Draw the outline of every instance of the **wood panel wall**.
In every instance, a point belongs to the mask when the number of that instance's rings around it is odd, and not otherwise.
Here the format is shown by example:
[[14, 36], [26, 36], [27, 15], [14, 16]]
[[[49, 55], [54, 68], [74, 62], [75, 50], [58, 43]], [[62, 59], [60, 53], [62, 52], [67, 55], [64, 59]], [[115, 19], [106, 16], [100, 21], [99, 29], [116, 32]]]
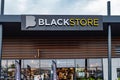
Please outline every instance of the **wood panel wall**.
[[[5, 59], [36, 59], [40, 58], [41, 59], [51, 59], [55, 58], [60, 59], [68, 59], [85, 58], [100, 58], [107, 57], [107, 39], [102, 37], [91, 37], [87, 38], [85, 37], [82, 37], [78, 38], [72, 38], [66, 39], [68, 38], [58, 39], [53, 38], [43, 39], [44, 38], [40, 39], [41, 38], [37, 39], [36, 38], [30, 39], [32, 38], [26, 39], [3, 39], [3, 53], [2, 57]], [[120, 55], [116, 54], [115, 51], [115, 46], [120, 46], [120, 38], [117, 37], [112, 39], [112, 57], [120, 57]]]

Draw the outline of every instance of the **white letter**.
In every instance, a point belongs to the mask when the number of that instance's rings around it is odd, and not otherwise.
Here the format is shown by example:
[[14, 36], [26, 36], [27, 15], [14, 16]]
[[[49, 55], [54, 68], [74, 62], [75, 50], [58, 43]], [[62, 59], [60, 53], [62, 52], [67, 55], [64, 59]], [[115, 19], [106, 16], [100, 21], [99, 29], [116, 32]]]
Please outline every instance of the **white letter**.
[[64, 19], [64, 25], [69, 25], [68, 20], [70, 19]]
[[44, 25], [44, 19], [39, 19], [39, 25]]
[[57, 25], [56, 21], [54, 20], [56, 19], [52, 19], [51, 25]]
[[47, 23], [48, 22], [46, 18], [45, 20], [45, 25], [49, 26], [51, 24]]
[[58, 19], [57, 22], [58, 25], [63, 25], [63, 23], [62, 19]]

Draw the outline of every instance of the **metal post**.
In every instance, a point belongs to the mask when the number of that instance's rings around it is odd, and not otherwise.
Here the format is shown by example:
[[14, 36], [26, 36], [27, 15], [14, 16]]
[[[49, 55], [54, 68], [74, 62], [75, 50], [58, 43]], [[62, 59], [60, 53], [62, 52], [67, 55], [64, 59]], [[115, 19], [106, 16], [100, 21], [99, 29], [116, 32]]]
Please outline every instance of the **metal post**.
[[1, 15], [4, 15], [4, 0], [1, 0]]
[[108, 80], [112, 80], [112, 75], [111, 68], [112, 70], [111, 63], [111, 26], [109, 24], [108, 29]]
[[[2, 66], [1, 62], [2, 58], [2, 25], [0, 23], [0, 80], [1, 78], [1, 74]], [[1, 0], [1, 13], [0, 14], [3, 15], [4, 13], [4, 0]]]
[[19, 60], [20, 70], [20, 80], [21, 80], [21, 70], [22, 72], [21, 65], [21, 60]]
[[[112, 70], [111, 63], [111, 25], [109, 23], [108, 28], [108, 80], [112, 80], [112, 71], [111, 68]], [[107, 9], [108, 13], [108, 17], [109, 16], [111, 15], [110, 6], [111, 8], [110, 4], [110, 1], [107, 2], [107, 7], [108, 11]]]
[[1, 78], [1, 74], [2, 66], [1, 62], [2, 58], [2, 25], [0, 25], [0, 80]]
[[88, 59], [86, 57], [85, 62], [85, 77], [87, 80], [87, 71], [88, 63]]
[[21, 73], [20, 75], [20, 64], [18, 60], [15, 60], [15, 80], [21, 80], [20, 77]]

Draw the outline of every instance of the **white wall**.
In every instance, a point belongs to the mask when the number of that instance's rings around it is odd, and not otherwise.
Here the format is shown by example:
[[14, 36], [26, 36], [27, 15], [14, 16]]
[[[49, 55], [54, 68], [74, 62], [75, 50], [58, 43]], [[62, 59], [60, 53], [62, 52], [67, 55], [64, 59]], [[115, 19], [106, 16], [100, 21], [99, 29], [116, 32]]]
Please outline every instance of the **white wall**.
[[[113, 58], [112, 61], [112, 80], [117, 80], [117, 68], [120, 68], [120, 58]], [[103, 70], [104, 80], [108, 80], [108, 63], [107, 58], [105, 59], [103, 59]]]

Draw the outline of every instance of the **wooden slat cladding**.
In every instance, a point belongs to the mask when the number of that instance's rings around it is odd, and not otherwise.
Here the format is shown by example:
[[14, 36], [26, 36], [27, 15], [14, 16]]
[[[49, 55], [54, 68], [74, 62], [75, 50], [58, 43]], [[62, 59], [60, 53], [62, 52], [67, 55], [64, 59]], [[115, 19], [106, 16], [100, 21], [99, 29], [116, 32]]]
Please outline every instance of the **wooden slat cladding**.
[[[77, 38], [73, 39], [71, 38], [67, 39], [54, 39], [56, 38], [48, 39], [3, 39], [3, 53], [2, 57], [5, 59], [9, 58], [10, 59], [33, 59], [31, 58], [37, 59], [35, 58], [48, 59], [57, 58], [61, 59], [66, 58], [66, 59], [71, 58], [98, 58], [107, 57], [107, 39], [103, 38], [94, 38], [96, 37], [86, 38], [82, 37], [78, 39]], [[115, 57], [120, 57], [120, 55], [116, 55], [114, 49], [115, 51], [115, 46], [120, 45], [120, 38], [114, 38], [112, 42], [112, 56]], [[39, 49], [39, 53], [38, 51]]]

